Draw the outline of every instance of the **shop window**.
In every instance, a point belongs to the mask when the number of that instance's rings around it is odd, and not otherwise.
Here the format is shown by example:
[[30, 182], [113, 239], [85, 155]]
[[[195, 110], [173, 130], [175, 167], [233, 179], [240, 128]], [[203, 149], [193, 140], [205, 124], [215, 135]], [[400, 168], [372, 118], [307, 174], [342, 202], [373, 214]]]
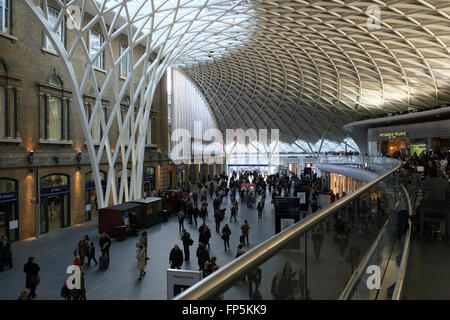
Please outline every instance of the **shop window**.
[[69, 176], [65, 175], [53, 174], [40, 179], [40, 232], [44, 233], [71, 225], [70, 206], [70, 185]]
[[0, 178], [0, 237], [5, 236], [11, 241], [15, 241], [19, 240], [19, 232], [18, 199], [18, 184], [16, 180], [7, 178]]

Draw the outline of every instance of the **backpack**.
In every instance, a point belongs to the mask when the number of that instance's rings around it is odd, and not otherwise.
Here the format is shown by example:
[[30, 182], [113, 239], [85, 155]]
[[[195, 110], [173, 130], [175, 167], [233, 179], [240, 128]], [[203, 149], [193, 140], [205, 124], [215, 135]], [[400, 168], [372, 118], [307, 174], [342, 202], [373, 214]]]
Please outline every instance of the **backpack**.
[[248, 232], [248, 227], [245, 223], [242, 227], [242, 229], [243, 233], [244, 233]]

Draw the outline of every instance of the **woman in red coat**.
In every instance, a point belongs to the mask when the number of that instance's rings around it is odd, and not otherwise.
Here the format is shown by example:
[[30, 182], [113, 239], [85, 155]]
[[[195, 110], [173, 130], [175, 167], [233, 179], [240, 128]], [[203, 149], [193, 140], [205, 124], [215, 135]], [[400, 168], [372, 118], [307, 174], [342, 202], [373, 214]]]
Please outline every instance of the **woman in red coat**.
[[335, 194], [334, 195], [333, 191], [331, 191], [330, 198], [330, 204], [334, 203], [336, 199]]

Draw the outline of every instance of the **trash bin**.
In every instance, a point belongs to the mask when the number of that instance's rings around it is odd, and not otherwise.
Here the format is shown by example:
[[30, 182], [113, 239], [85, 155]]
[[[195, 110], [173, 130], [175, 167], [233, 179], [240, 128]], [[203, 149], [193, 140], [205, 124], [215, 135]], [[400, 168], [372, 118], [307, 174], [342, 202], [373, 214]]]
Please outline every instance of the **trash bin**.
[[116, 228], [117, 239], [118, 241], [122, 241], [126, 240], [126, 226], [119, 226], [117, 227]]
[[162, 220], [163, 222], [167, 222], [168, 220], [168, 210], [162, 210]]

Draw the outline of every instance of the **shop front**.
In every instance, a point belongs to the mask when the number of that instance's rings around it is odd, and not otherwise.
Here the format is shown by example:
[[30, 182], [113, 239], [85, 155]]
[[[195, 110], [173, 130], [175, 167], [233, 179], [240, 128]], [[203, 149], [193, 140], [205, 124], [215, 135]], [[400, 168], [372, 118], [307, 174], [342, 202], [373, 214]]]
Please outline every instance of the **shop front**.
[[[98, 219], [98, 204], [96, 191], [95, 184], [92, 171], [86, 174], [85, 183], [85, 220], [90, 222], [93, 218], [96, 222]], [[101, 185], [102, 185], [103, 193], [104, 195], [106, 188], [106, 174], [104, 171], [100, 171]]]
[[144, 190], [146, 198], [151, 196], [151, 192], [156, 189], [155, 169], [154, 167], [150, 166], [149, 166], [144, 169], [144, 174], [143, 178], [144, 182]]
[[372, 128], [368, 128], [369, 155], [376, 156], [388, 156], [392, 157], [394, 155], [413, 156], [415, 152], [419, 156], [424, 151], [430, 150], [437, 152], [446, 151], [450, 149], [450, 120], [442, 120], [438, 121], [432, 121], [419, 123], [401, 124], [395, 126], [391, 126]]
[[70, 208], [70, 189], [69, 176], [65, 175], [53, 174], [40, 179], [40, 233], [45, 233], [62, 228], [66, 227], [71, 225]]
[[0, 237], [5, 236], [12, 242], [19, 240], [19, 233], [18, 200], [18, 184], [16, 180], [5, 178], [0, 178]]

